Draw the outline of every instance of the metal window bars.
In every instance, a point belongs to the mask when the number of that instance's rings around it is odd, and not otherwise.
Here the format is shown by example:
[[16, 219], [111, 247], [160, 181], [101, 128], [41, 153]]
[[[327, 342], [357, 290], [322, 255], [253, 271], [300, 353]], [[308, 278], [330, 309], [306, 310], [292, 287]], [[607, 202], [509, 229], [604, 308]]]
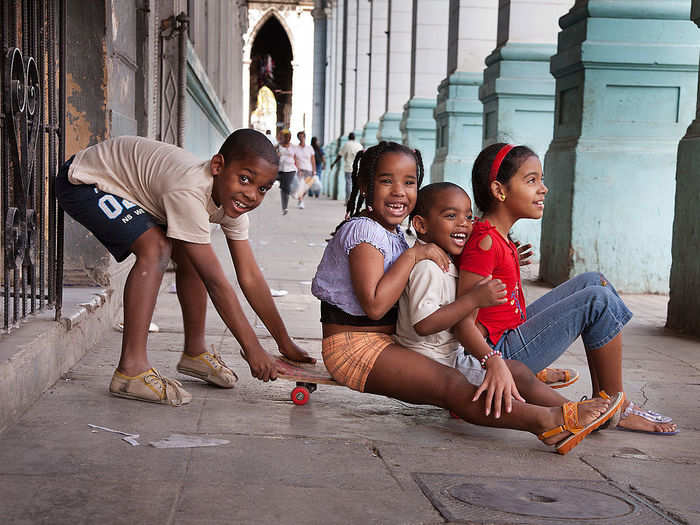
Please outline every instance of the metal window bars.
[[5, 0], [0, 8], [0, 41], [2, 53], [0, 103], [2, 110], [0, 117], [1, 218], [2, 236], [2, 309], [3, 331], [7, 333], [29, 315], [53, 307], [56, 320], [60, 320], [62, 301], [63, 245], [63, 214], [56, 202], [54, 188], [56, 172], [65, 155], [64, 123], [65, 119], [65, 27], [66, 13], [65, 0]]

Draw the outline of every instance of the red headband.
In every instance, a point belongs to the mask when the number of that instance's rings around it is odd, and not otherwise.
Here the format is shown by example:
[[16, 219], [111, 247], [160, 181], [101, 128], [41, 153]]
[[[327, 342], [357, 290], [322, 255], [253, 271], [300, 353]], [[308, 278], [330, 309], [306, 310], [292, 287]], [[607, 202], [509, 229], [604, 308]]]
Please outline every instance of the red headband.
[[490, 183], [496, 180], [499, 171], [503, 160], [505, 157], [515, 146], [511, 144], [506, 144], [499, 150], [492, 164], [489, 175], [489, 183]]

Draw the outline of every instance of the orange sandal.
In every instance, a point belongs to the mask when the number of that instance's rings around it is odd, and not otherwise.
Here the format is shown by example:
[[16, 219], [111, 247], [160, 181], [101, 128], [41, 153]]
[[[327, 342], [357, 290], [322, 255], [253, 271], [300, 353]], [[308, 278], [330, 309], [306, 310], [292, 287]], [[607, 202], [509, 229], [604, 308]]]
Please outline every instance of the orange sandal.
[[556, 451], [562, 455], [566, 454], [576, 446], [589, 434], [610, 419], [614, 414], [618, 412], [623, 402], [624, 395], [621, 391], [615, 397], [610, 399], [610, 404], [607, 410], [596, 419], [584, 426], [580, 423], [578, 415], [578, 405], [587, 402], [568, 402], [563, 405], [562, 409], [564, 420], [564, 424], [551, 429], [539, 435], [538, 438], [542, 441], [561, 432], [568, 431], [572, 434], [556, 444]]
[[570, 385], [576, 382], [580, 376], [577, 370], [571, 369], [563, 369], [565, 376], [564, 381], [548, 381], [549, 375], [554, 370], [549, 368], [545, 368], [536, 374], [537, 379], [554, 389], [562, 388]]

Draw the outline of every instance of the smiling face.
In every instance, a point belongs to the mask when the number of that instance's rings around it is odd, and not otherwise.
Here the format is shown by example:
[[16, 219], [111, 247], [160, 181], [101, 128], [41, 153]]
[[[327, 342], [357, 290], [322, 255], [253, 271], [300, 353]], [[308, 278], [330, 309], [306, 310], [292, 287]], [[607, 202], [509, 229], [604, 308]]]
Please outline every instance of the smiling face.
[[470, 197], [462, 190], [457, 188], [449, 188], [435, 193], [432, 197], [433, 204], [425, 216], [416, 215], [413, 219], [413, 226], [422, 241], [435, 243], [453, 257], [460, 255], [472, 230], [473, 222], [473, 215]]
[[506, 206], [513, 217], [517, 219], [522, 218], [540, 219], [543, 214], [545, 196], [549, 190], [544, 183], [544, 178], [540, 161], [537, 156], [531, 156], [522, 162], [520, 167], [510, 180], [501, 189], [506, 198], [502, 203]]
[[256, 208], [262, 201], [265, 195], [275, 181], [277, 174], [277, 167], [261, 157], [257, 156], [249, 156], [242, 159], [232, 160], [225, 165], [223, 155], [217, 154], [211, 159], [210, 166], [211, 172], [214, 178], [212, 197], [216, 205], [223, 207], [225, 214], [231, 217], [237, 217]]
[[[369, 216], [378, 222], [389, 231], [395, 231], [396, 227], [405, 219], [414, 208], [417, 197], [418, 182], [416, 162], [414, 156], [401, 152], [386, 152], [378, 159], [375, 171], [372, 203], [367, 203], [373, 207]], [[366, 192], [366, 187], [361, 189]]]

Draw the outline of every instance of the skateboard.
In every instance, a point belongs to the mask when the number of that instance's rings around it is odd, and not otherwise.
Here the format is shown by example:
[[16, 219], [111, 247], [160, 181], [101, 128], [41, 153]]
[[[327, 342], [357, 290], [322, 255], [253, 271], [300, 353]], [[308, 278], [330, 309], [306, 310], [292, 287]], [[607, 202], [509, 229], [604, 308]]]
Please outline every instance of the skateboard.
[[282, 372], [278, 374], [278, 378], [296, 382], [296, 387], [292, 390], [290, 395], [292, 402], [296, 405], [305, 405], [310, 399], [311, 394], [316, 390], [319, 384], [334, 386], [343, 386], [334, 380], [325, 367], [322, 362], [314, 364], [294, 362], [281, 356], [276, 358], [277, 363]]

